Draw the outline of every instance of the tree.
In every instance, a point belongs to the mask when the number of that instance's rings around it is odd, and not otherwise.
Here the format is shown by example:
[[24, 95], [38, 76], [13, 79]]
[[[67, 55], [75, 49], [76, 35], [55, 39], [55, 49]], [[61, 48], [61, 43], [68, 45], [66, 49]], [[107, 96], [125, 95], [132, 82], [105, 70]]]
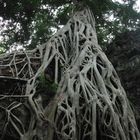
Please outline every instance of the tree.
[[[29, 140], [39, 139], [42, 140], [48, 139], [49, 140], [97, 140], [140, 140], [140, 134], [137, 128], [133, 113], [128, 101], [124, 90], [121, 85], [120, 81], [113, 67], [98, 44], [95, 29], [95, 21], [90, 11], [88, 8], [76, 13], [61, 30], [60, 30], [45, 44], [31, 51], [17, 51], [12, 54], [7, 54], [2, 55], [0, 60], [1, 64], [1, 84], [6, 83], [7, 85], [9, 81], [12, 85], [8, 91], [7, 88], [2, 89], [1, 100], [0, 104], [1, 116], [2, 121], [0, 121], [3, 127], [1, 129], [1, 139], [7, 139], [7, 135], [12, 135], [14, 139]], [[40, 91], [40, 87], [44, 88], [44, 92]], [[51, 100], [47, 100], [49, 95], [49, 99], [51, 94]], [[51, 87], [49, 91], [47, 87]]]
[[[99, 42], [101, 46], [105, 46], [110, 40], [110, 39], [115, 37], [119, 33], [128, 30], [136, 29], [139, 25], [139, 20], [140, 16], [138, 12], [135, 11], [133, 7], [136, 1], [132, 0], [128, 0], [123, 4], [118, 3], [110, 0], [82, 0], [78, 2], [73, 0], [58, 0], [60, 1], [54, 0], [26, 0], [22, 1], [18, 0], [12, 2], [12, 4], [10, 0], [3, 0], [0, 4], [0, 15], [3, 19], [2, 26], [2, 30], [6, 25], [6, 27], [1, 34], [4, 39], [2, 43], [1, 48], [5, 47], [4, 51], [10, 48], [10, 46], [22, 45], [26, 48], [35, 48], [35, 46], [46, 42], [50, 37], [53, 33], [53, 29], [57, 30], [61, 26], [65, 25], [68, 20], [71, 16], [73, 12], [81, 7], [85, 7], [85, 5], [89, 5], [93, 12], [95, 16], [96, 22], [97, 22], [96, 27]], [[113, 16], [113, 20], [110, 20], [109, 16]]]
[[128, 99], [132, 102], [130, 103], [133, 104], [133, 108], [135, 113], [136, 120], [139, 128], [140, 129], [140, 106], [140, 100], [139, 96], [140, 96], [139, 92], [140, 74], [140, 69], [139, 71], [140, 63], [140, 39], [139, 37], [140, 33], [140, 29], [135, 30], [137, 31], [132, 31], [123, 33], [117, 36], [114, 41], [110, 44], [109, 45], [107, 49], [106, 54], [116, 70], [120, 78], [122, 84], [127, 94]]

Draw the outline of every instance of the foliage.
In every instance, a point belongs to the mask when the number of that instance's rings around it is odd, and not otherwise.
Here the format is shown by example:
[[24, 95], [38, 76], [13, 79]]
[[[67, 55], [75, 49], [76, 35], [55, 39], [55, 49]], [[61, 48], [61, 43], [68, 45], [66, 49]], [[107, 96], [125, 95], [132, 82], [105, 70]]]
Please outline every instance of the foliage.
[[40, 89], [45, 92], [45, 89], [50, 91], [54, 93], [56, 93], [58, 86], [57, 84], [52, 81], [51, 81], [45, 77], [45, 73], [43, 72], [42, 72], [39, 78], [39, 84], [38, 82], [39, 86], [38, 84], [39, 88]]
[[[140, 135], [135, 120], [135, 118], [122, 86], [114, 68], [98, 44], [96, 36], [96, 32], [94, 26], [94, 20], [90, 10], [86, 7], [84, 10], [76, 13], [62, 29], [58, 31], [56, 35], [52, 36], [50, 40], [46, 44], [29, 51], [28, 50], [22, 51], [15, 51], [11, 54], [4, 53], [6, 54], [1, 55], [0, 60], [1, 79], [0, 109], [1, 113], [0, 118], [1, 125], [0, 132], [0, 139], [3, 140], [9, 139], [6, 134], [12, 129], [10, 134], [16, 136], [21, 140], [33, 140], [37, 139], [44, 140], [109, 140], [140, 140]], [[53, 96], [48, 95], [48, 89], [46, 86], [54, 88], [53, 82], [58, 83], [57, 95]], [[10, 82], [9, 86], [11, 86], [10, 90], [3, 82], [7, 80], [7, 84], [10, 79], [18, 82], [19, 84], [15, 82]], [[38, 87], [40, 83], [40, 89], [43, 92], [38, 92]], [[59, 69], [60, 64], [63, 68]], [[41, 89], [46, 88], [45, 91]]]
[[83, 0], [79, 1], [73, 0], [41, 0], [43, 1], [37, 0], [23, 0], [25, 1], [17, 0], [13, 1], [7, 0], [3, 0], [0, 4], [0, 15], [3, 19], [1, 22], [2, 26], [1, 27], [1, 35], [3, 38], [4, 50], [10, 49], [10, 46], [15, 46], [15, 44], [21, 45], [27, 48], [34, 48], [39, 45], [47, 41], [54, 32], [66, 23], [74, 11], [87, 5], [91, 8], [95, 16], [96, 22], [96, 27], [98, 36], [99, 44], [102, 46], [106, 45], [108, 41], [109, 41], [113, 38], [119, 33], [123, 32], [127, 30], [130, 30], [138, 28], [140, 24], [138, 19], [140, 18], [140, 14], [133, 8], [135, 4], [135, 0], [128, 0], [121, 4], [117, 2], [113, 2], [112, 0]]

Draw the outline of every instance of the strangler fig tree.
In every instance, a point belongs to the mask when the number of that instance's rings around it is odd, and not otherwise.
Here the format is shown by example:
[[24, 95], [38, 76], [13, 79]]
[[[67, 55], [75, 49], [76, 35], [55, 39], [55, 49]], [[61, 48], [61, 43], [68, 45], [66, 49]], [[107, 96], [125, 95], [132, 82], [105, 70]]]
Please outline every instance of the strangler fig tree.
[[114, 68], [98, 44], [96, 34], [94, 17], [89, 9], [85, 8], [84, 10], [75, 13], [74, 15], [63, 28], [58, 31], [48, 42], [33, 50], [28, 51], [24, 50], [19, 50], [9, 54], [5, 53], [0, 56], [0, 83], [1, 87], [0, 92], [0, 139], [3, 140], [60, 140], [140, 140], [140, 135], [135, 120], [134, 115], [130, 106], [124, 90]]

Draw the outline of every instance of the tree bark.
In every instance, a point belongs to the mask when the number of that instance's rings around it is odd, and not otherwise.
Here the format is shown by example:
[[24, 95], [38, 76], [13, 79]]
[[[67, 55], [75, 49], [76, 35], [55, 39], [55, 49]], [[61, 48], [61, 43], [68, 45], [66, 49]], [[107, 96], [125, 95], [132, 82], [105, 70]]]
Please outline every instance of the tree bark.
[[[56, 33], [47, 43], [31, 51], [22, 51], [14, 52], [11, 54], [3, 54], [0, 58], [0, 62], [1, 76], [11, 77], [19, 80], [17, 82], [18, 88], [11, 87], [11, 90], [3, 90], [0, 96], [1, 103], [0, 101], [1, 119], [6, 116], [6, 121], [2, 120], [1, 139], [5, 139], [5, 134], [13, 135], [15, 131], [15, 138], [23, 140], [32, 140], [36, 139], [43, 140], [100, 140], [139, 140], [140, 136], [132, 110], [127, 99], [126, 94], [112, 65], [98, 44], [96, 35], [94, 18], [90, 10], [87, 8], [82, 11], [76, 13], [61, 30]], [[52, 82], [50, 86], [54, 89], [54, 85], [58, 85], [57, 91], [49, 102], [47, 99], [48, 89], [44, 90], [44, 92], [39, 92], [39, 85], [40, 81], [44, 81], [45, 84], [47, 84], [41, 75], [47, 71], [49, 69], [53, 72], [53, 76], [51, 78]], [[21, 79], [28, 82], [21, 84]]]

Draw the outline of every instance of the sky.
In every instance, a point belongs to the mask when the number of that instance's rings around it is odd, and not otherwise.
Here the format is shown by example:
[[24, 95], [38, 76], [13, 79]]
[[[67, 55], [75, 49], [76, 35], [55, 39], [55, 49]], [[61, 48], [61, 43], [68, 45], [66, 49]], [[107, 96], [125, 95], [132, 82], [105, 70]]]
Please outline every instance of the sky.
[[[136, 5], [135, 6], [136, 10], [140, 12], [140, 0], [136, 0]], [[126, 3], [124, 1], [128, 2], [126, 1], [128, 0], [112, 0], [114, 1], [122, 3]]]
[[140, 11], [140, 0], [138, 0], [137, 3], [138, 11]]

